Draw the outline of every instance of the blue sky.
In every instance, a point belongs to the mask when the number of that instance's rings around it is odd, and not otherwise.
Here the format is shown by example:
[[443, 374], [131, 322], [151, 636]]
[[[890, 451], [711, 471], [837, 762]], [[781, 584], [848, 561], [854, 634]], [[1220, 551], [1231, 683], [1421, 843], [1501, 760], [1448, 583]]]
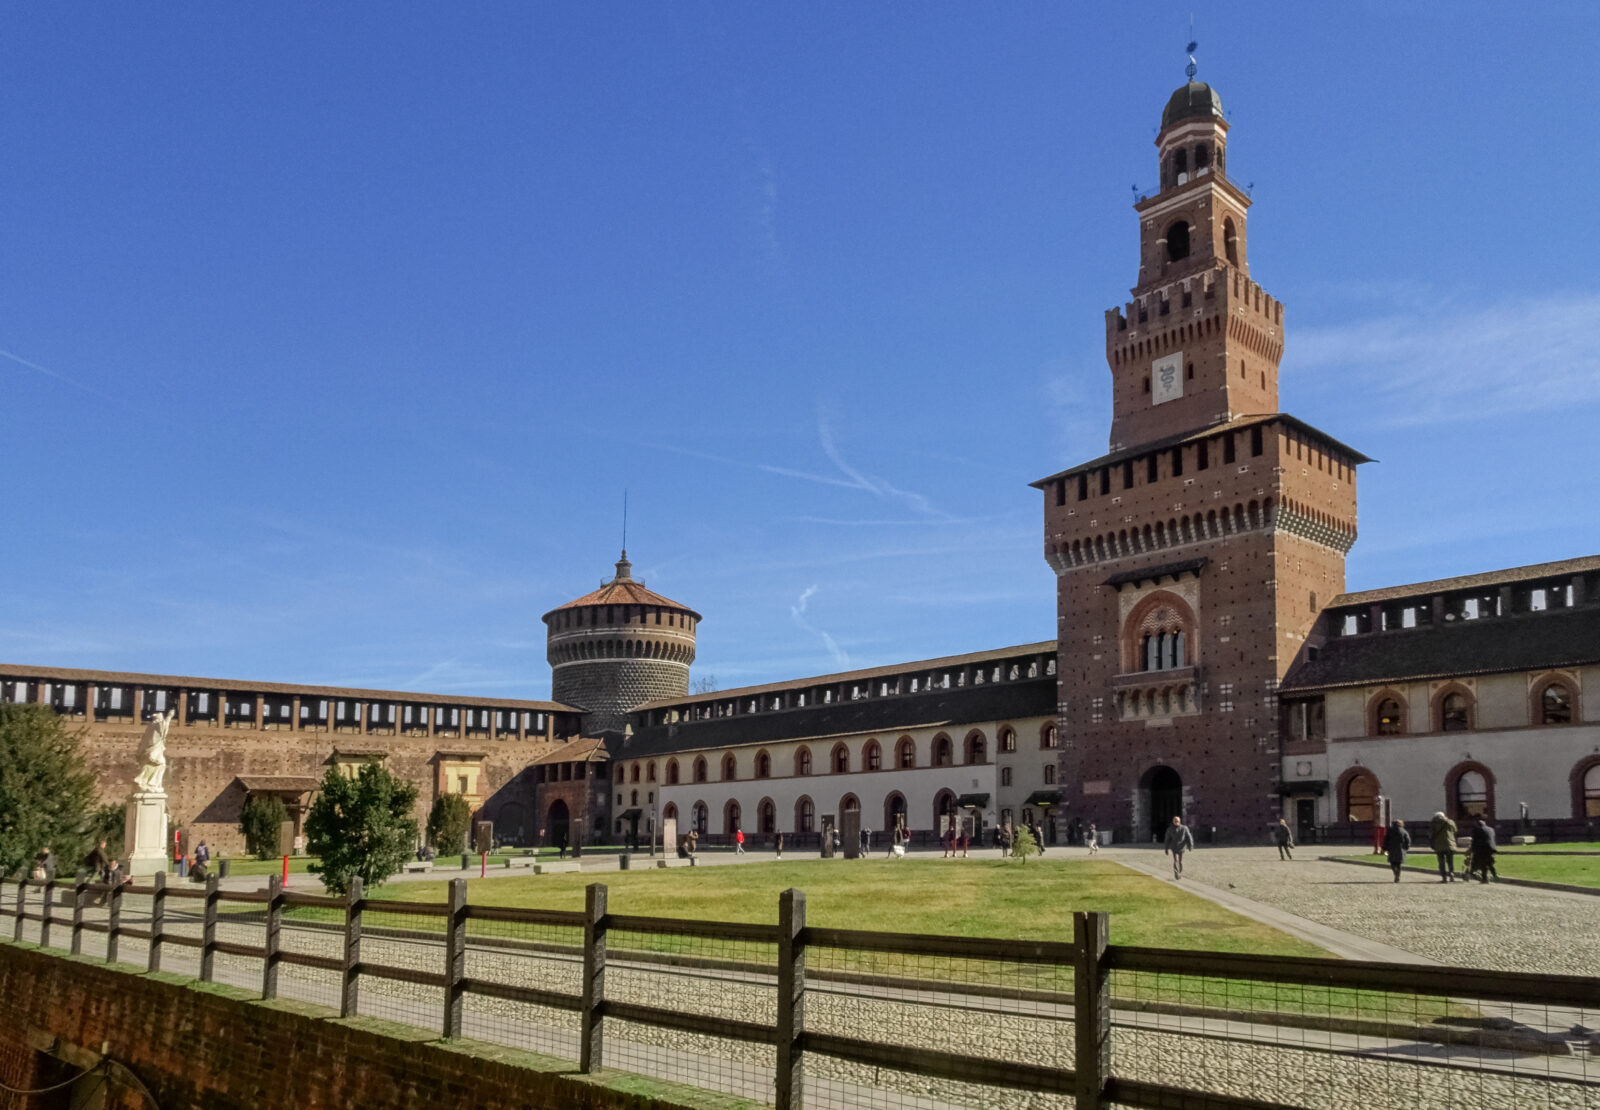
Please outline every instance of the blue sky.
[[1155, 182], [1154, 134], [1166, 96], [1182, 82], [1188, 13], [1195, 10], [1200, 69], [1231, 113], [1230, 174], [1253, 184], [1251, 275], [1288, 306], [1281, 405], [1381, 461], [1360, 473], [1361, 537], [1348, 562], [1352, 590], [1599, 552], [1592, 432], [1600, 411], [1600, 227], [1592, 197], [1600, 166], [1593, 77], [1600, 5], [1052, 4], [0, 5], [0, 582], [0, 661], [511, 696], [548, 696], [541, 614], [597, 585], [618, 555], [624, 488], [636, 575], [704, 614], [696, 671], [729, 686], [1045, 639], [1054, 634], [1053, 579], [1041, 556], [1040, 496], [1027, 482], [1105, 451], [1111, 411], [1101, 313], [1125, 301], [1138, 269], [1132, 186]]

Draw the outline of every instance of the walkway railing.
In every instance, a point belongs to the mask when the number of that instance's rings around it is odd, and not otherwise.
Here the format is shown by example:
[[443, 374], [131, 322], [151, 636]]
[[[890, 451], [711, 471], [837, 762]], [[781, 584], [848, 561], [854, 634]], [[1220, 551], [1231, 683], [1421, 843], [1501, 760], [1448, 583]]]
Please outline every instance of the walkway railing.
[[609, 913], [605, 885], [590, 885], [582, 912], [471, 905], [464, 880], [452, 881], [446, 902], [403, 902], [367, 897], [357, 883], [345, 898], [288, 891], [275, 878], [259, 892], [171, 885], [159, 874], [147, 883], [120, 886], [13, 879], [0, 886], [0, 915], [11, 918], [11, 939], [248, 988], [266, 998], [293, 997], [459, 1037], [496, 1042], [575, 1062], [583, 1073], [611, 1069], [664, 1079], [780, 1107], [1012, 1108], [1131, 1106], [1169, 1108], [1563, 1107], [1600, 1104], [1600, 979], [1110, 945], [1107, 914], [1074, 912], [1072, 943], [868, 932], [808, 926], [803, 892], [783, 892], [775, 925], [646, 917]]

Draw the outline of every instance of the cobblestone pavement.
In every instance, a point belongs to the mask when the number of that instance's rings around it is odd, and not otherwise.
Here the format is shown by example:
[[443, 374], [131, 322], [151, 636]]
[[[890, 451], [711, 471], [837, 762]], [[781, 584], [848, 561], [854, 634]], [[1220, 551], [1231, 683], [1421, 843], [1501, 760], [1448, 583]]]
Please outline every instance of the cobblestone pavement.
[[[1189, 854], [1182, 886], [1207, 885], [1345, 932], [1393, 946], [1440, 963], [1497, 970], [1594, 976], [1600, 969], [1600, 897], [1509, 885], [1438, 881], [1438, 877], [1405, 871], [1397, 885], [1386, 868], [1370, 868], [1318, 859], [1305, 847], [1297, 849], [1294, 861], [1279, 861], [1272, 846], [1257, 848], [1203, 848]], [[1102, 850], [1100, 857], [1171, 875], [1161, 852], [1144, 849]]]

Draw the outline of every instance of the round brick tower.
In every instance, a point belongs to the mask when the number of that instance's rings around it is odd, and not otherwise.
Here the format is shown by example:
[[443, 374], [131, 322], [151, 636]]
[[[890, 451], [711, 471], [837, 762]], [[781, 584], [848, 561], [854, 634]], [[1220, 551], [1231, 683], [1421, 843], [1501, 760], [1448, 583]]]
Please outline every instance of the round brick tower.
[[542, 617], [547, 625], [547, 657], [552, 669], [552, 697], [556, 701], [585, 710], [584, 734], [623, 731], [628, 710], [647, 701], [685, 696], [689, 689], [689, 669], [695, 655], [695, 632], [701, 616], [697, 612], [645, 588], [644, 582], [633, 578], [625, 549], [616, 565], [616, 574], [597, 590], [554, 609]]

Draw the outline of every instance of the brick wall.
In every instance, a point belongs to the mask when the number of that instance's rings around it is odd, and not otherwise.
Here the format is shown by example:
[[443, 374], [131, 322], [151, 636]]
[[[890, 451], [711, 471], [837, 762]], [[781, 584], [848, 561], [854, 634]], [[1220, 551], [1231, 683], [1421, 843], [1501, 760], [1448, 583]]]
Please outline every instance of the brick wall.
[[[508, 1108], [594, 1110], [669, 1110], [715, 1099], [680, 1102], [622, 1092], [573, 1073], [572, 1065], [465, 1041], [449, 1045], [370, 1020], [341, 1021], [308, 1004], [255, 1002], [228, 988], [199, 987], [172, 975], [148, 976], [0, 942], [0, 998], [5, 999], [6, 1021], [0, 1023], [0, 1081], [11, 1087], [38, 1088], [75, 1073], [39, 1050], [55, 1044], [57, 1053], [76, 1059], [98, 1056], [103, 1042], [108, 1056], [132, 1071], [166, 1110], [324, 1110], [351, 1107]], [[25, 1098], [0, 1091], [0, 1110], [37, 1110], [66, 1105], [68, 1092]], [[114, 1083], [105, 1110], [149, 1110], [149, 1103], [131, 1088]]]
[[685, 697], [689, 692], [689, 667], [672, 661], [648, 659], [613, 659], [560, 665], [553, 669], [553, 697], [565, 704], [585, 708], [585, 735], [593, 735], [608, 731], [622, 731], [628, 723], [628, 710], [646, 702]]

